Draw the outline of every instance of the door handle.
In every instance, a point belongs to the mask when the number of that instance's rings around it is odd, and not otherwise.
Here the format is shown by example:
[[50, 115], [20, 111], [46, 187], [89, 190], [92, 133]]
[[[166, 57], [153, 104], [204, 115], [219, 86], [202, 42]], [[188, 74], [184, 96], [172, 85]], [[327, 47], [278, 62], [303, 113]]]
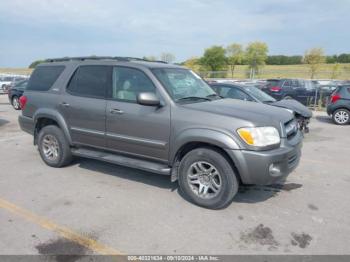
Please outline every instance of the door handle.
[[65, 107], [69, 107], [71, 105], [67, 104], [69, 103], [63, 102], [60, 104]]
[[110, 113], [113, 114], [123, 114], [124, 112], [122, 110], [118, 109], [113, 108], [115, 109], [110, 109]]

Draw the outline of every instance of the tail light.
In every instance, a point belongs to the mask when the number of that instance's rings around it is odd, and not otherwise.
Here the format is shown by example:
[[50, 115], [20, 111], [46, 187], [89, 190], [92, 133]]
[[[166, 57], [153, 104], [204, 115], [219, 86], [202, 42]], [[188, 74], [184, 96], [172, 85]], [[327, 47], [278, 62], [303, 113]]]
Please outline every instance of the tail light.
[[277, 86], [274, 86], [270, 88], [270, 91], [273, 92], [278, 92], [282, 90], [281, 88]]
[[27, 97], [23, 95], [19, 98], [20, 107], [23, 111], [25, 107], [27, 102]]
[[334, 93], [336, 94], [332, 94], [330, 99], [332, 104], [333, 103], [334, 103], [338, 101], [341, 97], [338, 93]]

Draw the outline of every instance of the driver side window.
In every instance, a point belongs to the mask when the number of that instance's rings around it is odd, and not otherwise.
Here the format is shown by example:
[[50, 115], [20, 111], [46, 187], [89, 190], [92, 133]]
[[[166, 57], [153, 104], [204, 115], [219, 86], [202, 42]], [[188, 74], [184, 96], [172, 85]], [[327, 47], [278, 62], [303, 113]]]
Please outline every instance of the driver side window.
[[153, 83], [145, 73], [137, 69], [125, 67], [113, 67], [113, 80], [112, 91], [108, 96], [114, 100], [116, 100], [128, 102], [132, 102], [136, 103], [137, 97], [138, 94], [144, 92], [151, 92], [155, 93], [156, 89]]
[[228, 97], [230, 98], [242, 100], [248, 101], [252, 101], [251, 97], [247, 95], [247, 94], [240, 90], [236, 88], [230, 88], [230, 89], [227, 94]]

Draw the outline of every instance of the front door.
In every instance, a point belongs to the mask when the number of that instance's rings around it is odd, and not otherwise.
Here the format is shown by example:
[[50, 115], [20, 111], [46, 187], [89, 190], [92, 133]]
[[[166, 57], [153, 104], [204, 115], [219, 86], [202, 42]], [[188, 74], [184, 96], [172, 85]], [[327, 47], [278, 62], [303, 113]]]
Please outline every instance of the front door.
[[136, 100], [138, 94], [142, 92], [153, 92], [159, 95], [155, 86], [151, 79], [142, 71], [136, 68], [124, 67], [114, 67], [113, 72], [113, 82], [112, 87], [109, 93], [109, 101], [107, 102], [106, 117], [106, 131], [107, 145], [109, 149], [114, 151], [152, 159], [164, 162], [168, 160], [170, 129], [170, 105], [156, 106], [146, 106], [138, 104]]

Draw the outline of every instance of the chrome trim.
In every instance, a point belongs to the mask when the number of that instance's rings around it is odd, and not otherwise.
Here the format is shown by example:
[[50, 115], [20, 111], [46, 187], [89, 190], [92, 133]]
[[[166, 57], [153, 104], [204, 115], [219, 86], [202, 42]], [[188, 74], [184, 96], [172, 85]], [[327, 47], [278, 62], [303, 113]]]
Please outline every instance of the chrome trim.
[[74, 127], [70, 127], [70, 130], [75, 131], [82, 133], [92, 134], [94, 135], [105, 136], [105, 132], [94, 130], [82, 128]]
[[106, 136], [108, 137], [117, 140], [126, 142], [133, 143], [145, 146], [164, 149], [165, 148], [167, 143], [162, 141], [157, 140], [153, 140], [135, 137], [128, 136], [116, 134], [114, 133], [108, 133], [107, 131]]

